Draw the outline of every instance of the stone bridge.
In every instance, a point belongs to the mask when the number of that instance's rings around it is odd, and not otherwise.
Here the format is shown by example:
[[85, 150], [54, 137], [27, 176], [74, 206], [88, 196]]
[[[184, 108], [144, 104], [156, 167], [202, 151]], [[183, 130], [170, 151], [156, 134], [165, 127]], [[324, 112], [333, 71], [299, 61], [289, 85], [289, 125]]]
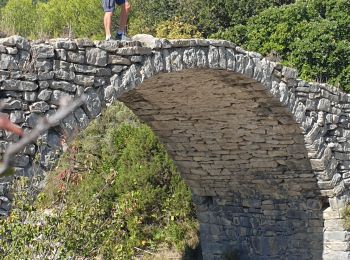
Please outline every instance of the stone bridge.
[[[135, 37], [133, 42], [95, 42], [85, 39], [58, 39], [30, 42], [19, 36], [0, 39], [0, 87], [5, 105], [3, 112], [27, 131], [35, 127], [38, 118], [54, 113], [62, 96], [75, 98], [85, 92], [88, 102], [62, 121], [60, 125], [43, 134], [37, 143], [29, 146], [12, 161], [18, 174], [33, 175], [34, 164], [44, 171], [51, 167], [61, 150], [60, 136], [73, 136], [87, 125], [115, 100], [123, 101], [139, 118], [150, 126], [163, 143], [192, 191], [199, 221], [202, 251], [204, 259], [221, 259], [226, 256], [236, 254], [239, 259], [349, 259], [349, 233], [343, 229], [340, 211], [349, 200], [350, 170], [349, 150], [350, 125], [349, 121], [350, 95], [326, 84], [308, 83], [297, 78], [297, 71], [268, 60], [257, 53], [248, 52], [227, 41], [198, 39], [186, 40], [174, 40], [156, 39], [150, 36], [141, 35]], [[3, 154], [9, 142], [16, 141], [16, 136], [1, 131], [0, 149]]]

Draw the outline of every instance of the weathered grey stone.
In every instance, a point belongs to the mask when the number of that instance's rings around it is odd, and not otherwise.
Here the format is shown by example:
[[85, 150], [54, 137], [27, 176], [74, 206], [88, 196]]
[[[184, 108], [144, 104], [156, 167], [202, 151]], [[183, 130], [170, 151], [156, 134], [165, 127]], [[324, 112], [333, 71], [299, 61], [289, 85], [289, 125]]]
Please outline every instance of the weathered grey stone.
[[36, 148], [34, 144], [30, 144], [32, 145], [28, 145], [24, 148], [23, 153], [26, 155], [35, 155], [36, 151]]
[[74, 79], [74, 83], [80, 85], [87, 87], [93, 86], [94, 84], [94, 76], [78, 75], [76, 75]]
[[18, 65], [18, 61], [12, 56], [7, 54], [1, 54], [0, 59], [0, 69], [5, 70], [17, 70], [19, 69]]
[[73, 67], [75, 72], [80, 73], [88, 73], [95, 74], [97, 69], [98, 68], [96, 68], [92, 66], [86, 65], [74, 64]]
[[50, 80], [54, 78], [54, 72], [52, 71], [48, 71], [50, 72], [38, 72], [38, 80], [41, 81], [45, 81]]
[[85, 110], [85, 111], [89, 117], [90, 118], [94, 118], [98, 116], [101, 112], [102, 108], [102, 104], [100, 99], [97, 93], [92, 88], [88, 88], [85, 93], [87, 96], [87, 101], [85, 105], [84, 104]]
[[298, 77], [298, 73], [297, 70], [286, 67], [283, 67], [282, 71], [282, 75], [286, 78], [288, 79], [292, 78], [293, 79]]
[[219, 68], [219, 49], [213, 46], [210, 46], [209, 49], [208, 59], [209, 63], [209, 67], [212, 68], [216, 69]]
[[5, 90], [24, 91], [33, 91], [37, 89], [38, 87], [39, 86], [35, 83], [28, 81], [10, 80], [6, 80], [3, 82], [2, 89]]
[[40, 89], [45, 89], [49, 88], [50, 85], [48, 81], [39, 81], [39, 85]]
[[81, 129], [85, 129], [88, 125], [90, 121], [89, 118], [83, 110], [84, 109], [78, 108], [74, 113], [74, 115], [78, 123], [79, 128]]
[[59, 60], [66, 61], [67, 59], [67, 51], [64, 49], [55, 49], [56, 58]]
[[2, 45], [0, 45], [0, 53], [5, 53], [6, 55], [7, 52], [6, 47]]
[[24, 92], [24, 100], [29, 102], [33, 102], [35, 101], [37, 97], [37, 93], [35, 92]]
[[121, 45], [119, 41], [101, 41], [97, 43], [96, 46], [97, 47], [103, 50], [110, 52], [115, 52]]
[[74, 92], [76, 90], [76, 86], [71, 83], [63, 81], [54, 81], [50, 83], [50, 87], [53, 89], [57, 90], [61, 90], [69, 92]]
[[154, 69], [156, 73], [160, 72], [164, 70], [164, 60], [162, 56], [161, 52], [157, 52], [159, 51], [152, 53], [154, 54], [152, 58], [152, 62], [154, 67]]
[[51, 71], [53, 66], [53, 63], [51, 61], [45, 60], [36, 60], [34, 64], [34, 67], [36, 71], [45, 72]]
[[331, 107], [331, 101], [326, 99], [321, 99], [318, 104], [317, 109], [320, 110], [324, 111], [329, 112]]
[[33, 103], [30, 107], [30, 111], [33, 112], [40, 113], [44, 113], [44, 112], [49, 110], [50, 108], [48, 104], [44, 101], [38, 101], [40, 102]]
[[154, 74], [154, 70], [152, 69], [154, 69], [152, 65], [152, 62], [151, 58], [148, 58], [144, 63], [140, 71], [141, 77], [143, 82], [143, 80], [149, 78]]
[[78, 49], [76, 44], [73, 40], [62, 38], [57, 38], [59, 39], [55, 39], [51, 40], [52, 45], [53, 43], [53, 48], [56, 49], [74, 50]]
[[54, 71], [55, 77], [55, 79], [63, 80], [68, 81], [73, 81], [75, 77], [75, 76], [74, 72], [70, 71], [68, 72], [64, 70], [56, 70], [58, 71]]
[[161, 40], [154, 37], [150, 35], [146, 34], [138, 34], [132, 37], [133, 42], [134, 41], [138, 41], [141, 42], [144, 47], [148, 47], [152, 49], [158, 49], [162, 47], [162, 43]]
[[300, 101], [296, 107], [294, 114], [296, 119], [296, 122], [301, 123], [305, 118], [305, 112], [306, 108], [304, 104], [301, 102]]
[[123, 71], [123, 66], [119, 65], [113, 65], [115, 66], [111, 66], [111, 69], [113, 73], [121, 73], [119, 72]]
[[55, 105], [59, 105], [60, 104], [60, 100], [63, 98], [68, 98], [72, 97], [67, 93], [59, 90], [55, 90], [52, 92], [51, 99], [51, 103]]
[[191, 48], [189, 49], [184, 51], [183, 58], [183, 62], [184, 62], [186, 67], [189, 68], [195, 68], [197, 64], [197, 59], [196, 52], [195, 48]]
[[64, 61], [54, 60], [53, 64], [53, 68], [55, 71], [62, 70], [66, 71], [70, 71], [74, 68], [72, 67], [78, 66], [78, 64], [74, 64]]
[[17, 110], [22, 109], [22, 102], [19, 100], [11, 98], [6, 98], [8, 99], [3, 100], [2, 109], [11, 110]]
[[68, 62], [84, 64], [85, 60], [85, 51], [77, 51], [79, 52], [68, 51], [67, 54], [67, 60]]
[[170, 53], [170, 59], [171, 71], [179, 71], [183, 70], [184, 66], [183, 61], [183, 51], [179, 50], [175, 50]]
[[111, 80], [107, 77], [108, 78], [104, 77], [95, 77], [94, 80], [93, 86], [95, 87], [99, 87], [108, 85], [109, 84], [109, 80]]
[[131, 56], [130, 61], [133, 63], [141, 63], [142, 61], [142, 56]]
[[76, 119], [73, 114], [69, 114], [68, 116], [61, 121], [60, 126], [63, 131], [65, 136], [68, 138], [70, 138], [78, 134], [79, 130], [79, 125]]
[[38, 76], [36, 74], [32, 73], [27, 73], [24, 75], [24, 79], [27, 81], [29, 81], [33, 82], [38, 80]]
[[106, 66], [108, 57], [107, 56], [107, 52], [103, 50], [96, 48], [88, 48], [86, 51], [86, 55], [87, 63], [90, 64], [98, 66]]
[[38, 45], [33, 45], [32, 48], [32, 54], [34, 59], [45, 59], [54, 58], [54, 47], [46, 44], [40, 44]]
[[77, 43], [78, 48], [91, 47], [95, 46], [94, 45], [93, 41], [89, 40], [91, 39], [83, 38], [78, 38], [80, 39], [75, 39], [76, 45]]
[[10, 74], [10, 72], [9, 71], [1, 70], [0, 71], [0, 80], [3, 81], [9, 78]]
[[26, 118], [25, 122], [25, 126], [26, 126], [30, 128], [35, 128], [37, 126], [38, 122], [38, 121], [41, 117], [36, 113], [33, 113], [29, 114]]
[[1, 39], [0, 44], [2, 44], [5, 46], [10, 46], [14, 47], [15, 46], [20, 49], [29, 50], [30, 46], [29, 41], [21, 36], [16, 35], [14, 36], [9, 36], [11, 37]]
[[27, 155], [16, 155], [11, 161], [11, 165], [15, 166], [16, 167], [26, 167], [29, 163], [29, 156]]
[[147, 47], [143, 47], [135, 46], [136, 47], [132, 47], [118, 48], [115, 52], [116, 54], [125, 56], [140, 55], [151, 54], [152, 50], [152, 49]]
[[16, 55], [18, 53], [18, 49], [17, 48], [7, 47], [6, 50], [8, 54], [12, 55]]
[[108, 68], [96, 68], [96, 76], [101, 76], [99, 77], [103, 76], [101, 77], [106, 76], [111, 76], [112, 74], [112, 70]]
[[131, 65], [131, 63], [130, 59], [117, 55], [109, 55], [108, 60], [108, 64], [119, 65], [127, 65], [127, 66]]
[[61, 145], [61, 140], [59, 135], [53, 132], [49, 132], [47, 136], [47, 145], [52, 148], [57, 149], [59, 149]]
[[15, 110], [17, 111], [12, 111], [10, 115], [10, 119], [12, 122], [17, 124], [22, 123], [25, 121], [25, 117], [24, 112], [20, 110]]

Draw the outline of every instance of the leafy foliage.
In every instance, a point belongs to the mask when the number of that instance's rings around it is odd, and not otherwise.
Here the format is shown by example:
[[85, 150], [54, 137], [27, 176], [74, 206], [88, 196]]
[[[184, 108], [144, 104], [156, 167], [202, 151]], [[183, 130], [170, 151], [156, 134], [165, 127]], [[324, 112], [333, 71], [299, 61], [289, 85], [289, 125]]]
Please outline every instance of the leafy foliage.
[[103, 13], [100, 0], [83, 0], [79, 1], [73, 0], [68, 0], [64, 1], [58, 0], [41, 1], [23, 0], [9, 0], [5, 6], [1, 9], [1, 29], [11, 34], [20, 34], [20, 35], [34, 38], [41, 37], [54, 37], [63, 36], [100, 38], [103, 34], [101, 20]]
[[[161, 23], [172, 19], [179, 16], [180, 21], [186, 24], [196, 25], [200, 33], [205, 37], [207, 37], [230, 26], [241, 24], [246, 22], [248, 18], [259, 13], [265, 9], [272, 6], [278, 6], [295, 2], [292, 0], [278, 0], [274, 1], [262, 0], [250, 0], [246, 1], [234, 0], [177, 0], [173, 1], [161, 0], [156, 1], [150, 0], [133, 0], [132, 3], [134, 12], [131, 21], [131, 25], [133, 33], [150, 33], [155, 34], [157, 26]], [[141, 18], [143, 22], [137, 22]]]
[[[20, 255], [27, 259], [38, 257], [45, 259], [53, 254], [60, 258], [75, 257], [85, 257], [90, 258], [99, 256], [105, 259], [130, 259], [135, 253], [136, 248], [155, 250], [160, 247], [184, 249], [188, 240], [197, 236], [197, 226], [191, 201], [191, 194], [162, 146], [149, 128], [134, 120], [134, 116], [120, 105], [106, 112], [106, 116], [93, 123], [70, 148], [63, 158], [57, 171], [51, 174], [45, 189], [34, 204], [27, 201], [28, 195], [24, 192], [20, 192], [16, 195], [14, 208], [9, 219], [1, 221], [0, 240], [1, 256], [6, 259], [15, 259], [12, 257]], [[25, 187], [25, 183], [21, 180], [19, 187]], [[105, 129], [109, 129], [104, 136]], [[96, 142], [97, 137], [100, 141]]]
[[346, 89], [350, 89], [349, 74], [349, 70], [350, 60], [349, 56], [350, 46], [349, 36], [350, 10], [350, 2], [345, 0], [310, 1], [302, 0], [295, 3], [277, 8], [270, 8], [249, 19], [245, 25], [233, 26], [212, 36], [227, 39], [246, 47], [247, 49], [259, 52], [265, 55], [273, 53], [282, 58], [285, 63], [298, 69], [303, 79], [323, 82], [328, 82], [332, 84], [340, 86]]
[[176, 17], [171, 20], [162, 22], [157, 26], [156, 31], [156, 37], [161, 38], [180, 39], [201, 38], [201, 34], [195, 26], [191, 24], [187, 24], [180, 21], [178, 17]]
[[15, 32], [24, 36], [28, 36], [34, 33], [36, 29], [33, 25], [38, 22], [36, 10], [33, 6], [32, 0], [9, 0], [6, 5], [1, 11], [1, 26], [5, 31], [10, 33]]

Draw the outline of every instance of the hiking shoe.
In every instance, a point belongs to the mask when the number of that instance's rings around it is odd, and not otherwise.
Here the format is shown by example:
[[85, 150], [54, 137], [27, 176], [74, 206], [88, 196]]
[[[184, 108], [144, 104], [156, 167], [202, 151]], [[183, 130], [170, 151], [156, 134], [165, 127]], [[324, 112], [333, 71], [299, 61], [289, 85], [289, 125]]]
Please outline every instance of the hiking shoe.
[[123, 41], [131, 41], [131, 38], [127, 37], [126, 34], [121, 34], [117, 33], [116, 36], [116, 40]]

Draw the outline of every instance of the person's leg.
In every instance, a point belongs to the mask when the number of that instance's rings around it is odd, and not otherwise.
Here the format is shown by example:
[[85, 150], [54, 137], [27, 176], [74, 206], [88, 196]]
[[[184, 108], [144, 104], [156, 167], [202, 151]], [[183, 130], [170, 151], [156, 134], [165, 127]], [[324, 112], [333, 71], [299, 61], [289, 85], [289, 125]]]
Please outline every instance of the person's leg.
[[106, 41], [107, 40], [111, 38], [111, 32], [112, 20], [113, 12], [105, 12], [104, 19], [104, 25], [106, 37]]
[[104, 16], [104, 25], [106, 37], [106, 41], [107, 40], [111, 38], [111, 36], [112, 21], [113, 13], [115, 8], [116, 0], [103, 0], [103, 8], [105, 13]]
[[131, 6], [129, 2], [127, 1], [124, 2], [124, 3], [120, 5], [121, 11], [120, 17], [119, 20], [119, 28], [118, 32], [124, 33], [125, 35], [126, 31], [126, 27], [127, 23], [128, 15], [131, 9]]

